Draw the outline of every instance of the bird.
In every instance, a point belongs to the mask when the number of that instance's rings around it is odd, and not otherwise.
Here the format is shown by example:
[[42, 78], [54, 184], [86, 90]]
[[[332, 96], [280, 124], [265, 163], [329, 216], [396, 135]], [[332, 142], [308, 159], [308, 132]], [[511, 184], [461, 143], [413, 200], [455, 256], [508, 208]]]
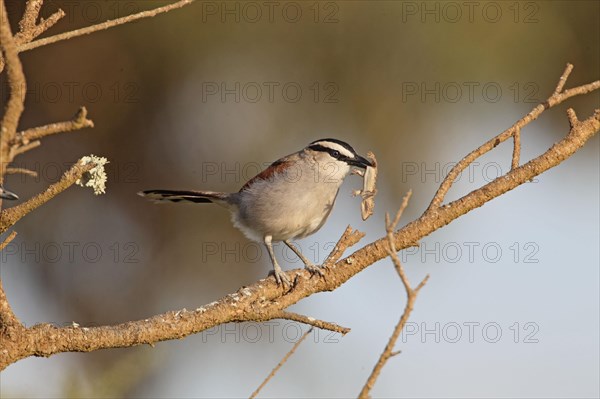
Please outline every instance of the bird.
[[5, 189], [4, 188], [1, 184], [0, 186], [0, 197], [1, 199], [16, 200], [20, 198], [14, 193]]
[[326, 221], [336, 200], [340, 187], [354, 167], [362, 169], [374, 166], [369, 160], [361, 156], [346, 142], [333, 138], [324, 138], [312, 142], [301, 150], [278, 159], [257, 175], [246, 182], [238, 192], [230, 193], [207, 191], [161, 190], [144, 190], [137, 194], [158, 203], [166, 202], [214, 203], [230, 210], [232, 223], [250, 240], [262, 243], [266, 246], [273, 268], [273, 273], [278, 285], [290, 286], [291, 282], [278, 263], [273, 250], [272, 242], [283, 242], [303, 261], [305, 268], [313, 274], [323, 275], [321, 267], [313, 264], [292, 244], [291, 240], [307, 237], [320, 229]]

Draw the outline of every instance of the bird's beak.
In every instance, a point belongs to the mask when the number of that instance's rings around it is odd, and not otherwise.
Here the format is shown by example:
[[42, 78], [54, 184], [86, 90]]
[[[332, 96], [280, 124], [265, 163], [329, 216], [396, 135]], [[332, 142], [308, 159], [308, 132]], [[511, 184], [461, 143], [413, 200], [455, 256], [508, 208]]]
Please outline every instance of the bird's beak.
[[19, 198], [17, 195], [7, 190], [0, 186], [0, 198], [5, 199], [11, 200], [15, 200]]
[[357, 157], [352, 159], [348, 159], [348, 163], [353, 166], [359, 167], [361, 168], [372, 167], [373, 165], [369, 160], [359, 155], [357, 155]]

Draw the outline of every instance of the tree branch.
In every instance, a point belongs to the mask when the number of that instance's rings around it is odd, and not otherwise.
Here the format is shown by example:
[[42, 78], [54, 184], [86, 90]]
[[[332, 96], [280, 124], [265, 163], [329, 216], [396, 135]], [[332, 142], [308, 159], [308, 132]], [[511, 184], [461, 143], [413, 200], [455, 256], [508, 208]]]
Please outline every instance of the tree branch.
[[25, 11], [21, 20], [19, 23], [20, 31], [15, 36], [15, 40], [18, 46], [29, 42], [50, 28], [66, 15], [62, 9], [59, 9], [47, 19], [42, 18], [39, 25], [37, 21], [44, 0], [28, 0], [27, 2]]
[[307, 332], [304, 333], [302, 337], [298, 340], [290, 350], [282, 359], [261, 384], [250, 396], [250, 399], [255, 398], [262, 389], [274, 376], [278, 371], [287, 361], [295, 352], [300, 345], [308, 336], [313, 330], [311, 327]]
[[[0, 277], [0, 337], [7, 335], [14, 335], [24, 329], [24, 328], [12, 310], [5, 294], [2, 284], [2, 281]], [[0, 245], [0, 252], [16, 237], [17, 233], [13, 230], [9, 235]]]
[[285, 319], [300, 322], [306, 324], [322, 329], [327, 330], [345, 335], [350, 332], [350, 328], [340, 326], [334, 323], [328, 322], [303, 315], [295, 313], [281, 310], [276, 318]]
[[68, 121], [54, 123], [39, 127], [31, 128], [18, 133], [15, 142], [19, 146], [28, 144], [31, 141], [36, 140], [51, 135], [64, 132], [69, 132], [86, 128], [93, 128], [94, 125], [93, 121], [87, 118], [87, 110], [85, 107], [81, 107], [72, 120]]
[[9, 143], [13, 140], [16, 134], [18, 124], [24, 108], [24, 94], [26, 90], [26, 82], [21, 63], [19, 59], [16, 45], [10, 27], [4, 0], [0, 0], [0, 49], [7, 61], [7, 69], [9, 88], [9, 98], [4, 111], [4, 115], [0, 124], [0, 184], [2, 183], [9, 156], [10, 147]]
[[525, 116], [519, 120], [511, 127], [488, 141], [478, 148], [474, 150], [458, 162], [450, 171], [438, 189], [429, 206], [428, 212], [432, 212], [442, 204], [445, 196], [452, 186], [455, 180], [460, 174], [465, 169], [478, 158], [491, 150], [501, 143], [511, 137], [515, 136], [515, 143], [516, 153], [513, 157], [513, 168], [514, 166], [514, 160], [520, 153], [520, 135], [517, 139], [516, 135], [520, 134], [520, 129], [538, 118], [545, 110], [553, 107], [574, 96], [588, 93], [600, 88], [600, 80], [565, 91], [561, 91], [565, 84], [567, 79], [573, 68], [573, 64], [567, 64], [566, 68], [561, 76], [554, 92], [550, 98], [545, 102], [537, 106]]
[[359, 394], [359, 398], [369, 398], [369, 393], [374, 385], [382, 369], [390, 358], [400, 353], [399, 351], [393, 351], [395, 344], [409, 317], [413, 309], [418, 294], [421, 288], [425, 285], [429, 278], [428, 274], [415, 289], [412, 289], [408, 278], [398, 257], [394, 241], [394, 231], [408, 203], [413, 192], [409, 191], [404, 198], [401, 206], [394, 219], [391, 223], [388, 214], [386, 214], [386, 226], [388, 245], [388, 253], [403, 284], [406, 292], [407, 301], [402, 315], [377, 362]]
[[84, 164], [80, 160], [67, 171], [65, 172], [60, 181], [51, 185], [43, 192], [23, 203], [19, 205], [0, 211], [0, 233], [2, 233], [15, 224], [20, 219], [68, 188], [78, 180], [82, 178], [83, 174], [89, 171], [97, 165], [92, 163]]
[[175, 3], [157, 8], [152, 10], [145, 11], [108, 21], [87, 27], [59, 34], [41, 39], [36, 40], [29, 43], [20, 45], [18, 48], [19, 53], [43, 46], [65, 40], [89, 34], [145, 18], [153, 17], [159, 14], [183, 7], [194, 2], [196, 0], [180, 0]]

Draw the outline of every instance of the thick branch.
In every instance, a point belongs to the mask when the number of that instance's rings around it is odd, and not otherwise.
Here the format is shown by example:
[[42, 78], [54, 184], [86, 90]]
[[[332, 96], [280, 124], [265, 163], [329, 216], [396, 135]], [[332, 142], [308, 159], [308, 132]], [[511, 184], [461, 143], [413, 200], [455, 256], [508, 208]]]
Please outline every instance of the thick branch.
[[[1, 278], [0, 280], [0, 337], [4, 335], [13, 335], [21, 331], [23, 327], [13, 312], [8, 301], [3, 288]], [[0, 252], [16, 237], [17, 233], [13, 230], [9, 235], [0, 245]]]
[[7, 69], [9, 88], [9, 98], [4, 111], [4, 115], [0, 124], [0, 182], [1, 184], [8, 159], [10, 148], [9, 144], [14, 138], [16, 134], [18, 124], [24, 108], [24, 95], [26, 88], [26, 82], [21, 63], [19, 59], [16, 44], [13, 37], [7, 17], [7, 11], [5, 5], [4, 0], [0, 0], [0, 48], [7, 61]]

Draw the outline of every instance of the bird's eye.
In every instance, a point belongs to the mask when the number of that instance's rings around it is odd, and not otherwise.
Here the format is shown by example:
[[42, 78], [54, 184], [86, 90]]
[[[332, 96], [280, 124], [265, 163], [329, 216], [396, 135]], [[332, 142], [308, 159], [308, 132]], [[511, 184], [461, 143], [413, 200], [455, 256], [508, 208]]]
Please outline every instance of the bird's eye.
[[336, 158], [338, 158], [340, 155], [339, 151], [335, 150], [333, 151], [332, 152], [332, 156]]

